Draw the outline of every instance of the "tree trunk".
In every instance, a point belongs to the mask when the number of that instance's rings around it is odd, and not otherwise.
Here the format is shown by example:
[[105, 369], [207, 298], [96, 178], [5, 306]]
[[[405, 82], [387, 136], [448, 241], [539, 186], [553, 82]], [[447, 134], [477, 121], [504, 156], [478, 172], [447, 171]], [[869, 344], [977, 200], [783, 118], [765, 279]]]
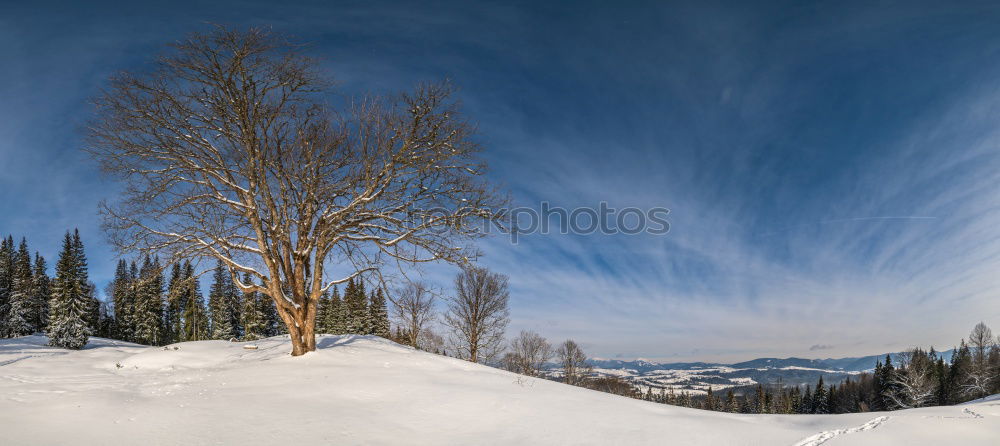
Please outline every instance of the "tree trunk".
[[309, 308], [302, 308], [295, 310], [288, 310], [279, 305], [278, 310], [279, 315], [286, 326], [288, 330], [292, 345], [291, 356], [300, 356], [316, 349], [315, 332], [315, 312], [307, 309]]

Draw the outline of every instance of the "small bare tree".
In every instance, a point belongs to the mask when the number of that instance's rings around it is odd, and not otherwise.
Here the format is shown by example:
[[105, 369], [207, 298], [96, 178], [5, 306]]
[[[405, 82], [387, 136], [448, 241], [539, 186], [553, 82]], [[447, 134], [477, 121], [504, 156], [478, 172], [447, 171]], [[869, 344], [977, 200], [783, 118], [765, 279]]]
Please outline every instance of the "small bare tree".
[[974, 363], [986, 363], [988, 355], [995, 343], [991, 330], [984, 322], [980, 322], [974, 327], [969, 336], [969, 344]]
[[417, 340], [417, 348], [426, 351], [439, 354], [445, 353], [445, 341], [443, 337], [439, 335], [430, 327], [425, 327], [420, 333], [419, 337]]
[[393, 307], [393, 316], [409, 344], [414, 347], [419, 347], [419, 341], [426, 327], [434, 318], [434, 302], [435, 298], [432, 292], [422, 282], [411, 282], [401, 289], [392, 297]]
[[508, 298], [509, 300], [508, 279], [504, 274], [490, 272], [484, 268], [469, 265], [455, 278], [455, 295], [448, 298], [448, 310], [444, 317], [444, 323], [450, 330], [450, 344], [455, 356], [473, 362], [485, 362], [494, 359], [503, 349], [503, 336], [509, 321]]
[[[296, 52], [300, 48], [264, 30], [232, 31], [220, 28], [209, 34], [196, 34], [178, 43], [147, 73], [118, 75], [96, 101], [97, 115], [91, 127], [88, 149], [108, 172], [124, 182], [123, 198], [116, 204], [101, 204], [111, 241], [123, 252], [139, 250], [175, 261], [179, 258], [209, 258], [222, 260], [243, 292], [260, 292], [271, 297], [290, 334], [293, 356], [315, 349], [315, 317], [320, 294], [336, 284], [388, 264], [440, 261], [464, 264], [476, 253], [470, 239], [483, 235], [486, 220], [499, 224], [505, 200], [479, 178], [485, 167], [477, 158], [472, 126], [462, 119], [446, 85], [425, 85], [410, 94], [352, 99], [338, 111], [331, 109], [330, 83], [322, 76], [315, 61]], [[346, 264], [340, 277], [328, 277], [327, 262]]]
[[521, 331], [519, 335], [510, 341], [509, 352], [505, 354], [502, 361], [504, 368], [513, 372], [531, 376], [538, 376], [546, 363], [553, 357], [554, 353], [551, 344], [543, 337], [532, 331]]
[[567, 384], [576, 385], [590, 373], [591, 368], [586, 362], [586, 355], [576, 342], [572, 340], [567, 340], [557, 349], [556, 354], [563, 368], [564, 380]]
[[972, 356], [971, 366], [966, 375], [962, 388], [967, 395], [982, 397], [990, 394], [994, 386], [994, 381], [998, 379], [990, 361], [990, 354], [996, 347], [991, 329], [983, 322], [979, 322], [969, 334], [969, 345]]

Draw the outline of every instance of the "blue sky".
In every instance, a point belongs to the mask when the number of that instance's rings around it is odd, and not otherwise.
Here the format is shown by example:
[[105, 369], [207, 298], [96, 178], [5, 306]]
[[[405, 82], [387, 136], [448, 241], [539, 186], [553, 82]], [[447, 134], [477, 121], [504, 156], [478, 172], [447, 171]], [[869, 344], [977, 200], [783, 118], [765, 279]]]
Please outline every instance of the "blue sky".
[[[453, 79], [468, 114], [478, 122], [494, 180], [507, 186], [518, 204], [537, 207], [543, 199], [560, 206], [669, 207], [671, 232], [666, 235], [530, 235], [514, 246], [499, 236], [483, 243], [485, 265], [512, 276], [512, 331], [531, 328], [554, 340], [574, 337], [594, 356], [675, 360], [738, 360], [761, 356], [824, 357], [875, 354], [916, 345], [951, 346], [980, 320], [1000, 326], [1000, 50], [1000, 7], [984, 2], [826, 2], [721, 3], [507, 2], [209, 2], [98, 2], [0, 2], [0, 144], [0, 232], [27, 237], [32, 248], [53, 259], [63, 230], [79, 227], [88, 246], [92, 278], [103, 288], [116, 262], [99, 229], [97, 202], [115, 197], [115, 189], [79, 151], [82, 126], [91, 111], [87, 103], [114, 71], [141, 69], [169, 42], [213, 23], [269, 26], [307, 42], [347, 93], [398, 91], [425, 80]], [[426, 279], [448, 288], [453, 269], [444, 266], [425, 269]]]

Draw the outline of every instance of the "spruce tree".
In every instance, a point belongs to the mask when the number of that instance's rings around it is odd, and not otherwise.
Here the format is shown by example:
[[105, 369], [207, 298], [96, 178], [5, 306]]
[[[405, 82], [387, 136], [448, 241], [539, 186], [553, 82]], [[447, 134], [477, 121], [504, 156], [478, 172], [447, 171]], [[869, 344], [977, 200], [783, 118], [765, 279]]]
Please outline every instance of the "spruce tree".
[[895, 382], [897, 371], [892, 363], [891, 356], [887, 354], [882, 369], [881, 383], [880, 406], [882, 410], [889, 410], [895, 408], [894, 398], [898, 395], [898, 386]]
[[735, 413], [739, 412], [739, 405], [735, 397], [734, 391], [730, 388], [727, 392], [726, 397], [724, 410], [731, 413]]
[[88, 268], [88, 264], [83, 244], [78, 229], [74, 229], [72, 245], [72, 249], [75, 260], [75, 274], [80, 288], [83, 292], [85, 296], [85, 315], [84, 319], [90, 330], [90, 334], [94, 333], [98, 327], [99, 311], [100, 304], [97, 298], [96, 291], [96, 285], [89, 281]]
[[706, 392], [706, 396], [703, 402], [702, 408], [706, 410], [717, 410], [717, 402], [711, 387], [709, 387]]
[[186, 298], [187, 294], [186, 289], [185, 280], [180, 262], [172, 265], [170, 276], [167, 283], [167, 293], [165, 309], [164, 324], [166, 333], [164, 341], [166, 343], [178, 342], [184, 338], [183, 333], [183, 316], [186, 309]]
[[0, 337], [5, 337], [9, 335], [8, 324], [10, 305], [10, 298], [13, 291], [14, 268], [15, 250], [12, 237], [8, 236], [7, 238], [0, 240]]
[[134, 316], [135, 328], [135, 341], [142, 344], [151, 345], [162, 345], [162, 338], [165, 331], [163, 327], [163, 281], [158, 260], [152, 260], [147, 255], [143, 262], [136, 285]]
[[331, 312], [331, 300], [328, 292], [323, 292], [320, 297], [317, 303], [315, 329], [317, 334], [331, 334], [330, 326]]
[[829, 413], [829, 406], [828, 393], [825, 387], [822, 375], [821, 375], [818, 380], [812, 399], [812, 413], [819, 414], [825, 414]]
[[378, 288], [372, 295], [371, 302], [369, 306], [369, 322], [370, 320], [369, 334], [386, 338], [390, 338], [390, 325], [388, 315], [386, 300], [381, 288]]
[[238, 320], [238, 315], [234, 318], [236, 303], [235, 289], [229, 272], [220, 260], [217, 264], [213, 276], [213, 282], [210, 287], [209, 296], [209, 309], [212, 338], [226, 340], [240, 337], [238, 326], [234, 324], [234, 319]]
[[186, 284], [185, 296], [186, 306], [183, 318], [184, 320], [184, 328], [183, 332], [185, 341], [195, 341], [208, 339], [208, 319], [205, 313], [204, 302], [199, 287], [197, 278], [194, 275], [193, 266], [190, 262], [186, 262], [184, 269], [185, 282]]
[[33, 322], [36, 318], [34, 314], [33, 295], [33, 281], [30, 255], [27, 247], [26, 240], [22, 238], [18, 249], [14, 256], [12, 276], [12, 292], [10, 293], [7, 326], [8, 335], [13, 337], [30, 335], [34, 333], [35, 329]]
[[338, 288], [335, 285], [330, 301], [330, 313], [329, 318], [330, 332], [331, 334], [340, 335], [346, 334], [348, 331], [347, 323], [348, 324], [347, 306], [340, 296]]
[[[260, 298], [257, 292], [247, 292], [243, 293], [241, 314], [243, 330], [243, 338], [247, 340], [255, 340], [266, 336], [265, 318], [261, 308]], [[249, 273], [245, 273], [242, 281], [245, 285], [253, 283], [253, 279]]]
[[804, 414], [808, 414], [813, 413], [813, 402], [812, 398], [813, 396], [811, 387], [807, 384], [802, 394], [802, 404], [801, 402], [799, 413]]
[[242, 323], [241, 310], [242, 310], [241, 301], [242, 293], [236, 285], [233, 279], [232, 271], [226, 268], [226, 272], [224, 309], [226, 317], [228, 317], [231, 328], [231, 338], [239, 339], [243, 337], [244, 333], [244, 328]]
[[85, 263], [72, 236], [67, 232], [64, 241], [63, 248], [58, 260], [56, 268], [56, 275], [53, 285], [53, 293], [50, 303], [50, 321], [48, 329], [48, 334], [51, 346], [73, 349], [79, 349], [86, 345], [88, 337], [91, 332], [86, 320], [89, 305], [86, 281], [81, 281], [80, 273], [86, 273], [86, 266], [79, 263]]
[[114, 311], [114, 317], [116, 321], [117, 331], [117, 338], [131, 342], [134, 338], [134, 332], [131, 311], [134, 307], [131, 297], [132, 280], [128, 264], [125, 259], [120, 259], [117, 264], [114, 278], [110, 288]]
[[32, 298], [33, 316], [32, 323], [34, 332], [43, 332], [48, 325], [49, 303], [51, 296], [51, 281], [47, 273], [47, 267], [45, 259], [36, 252], [32, 276], [33, 283], [32, 290]]
[[113, 310], [113, 302], [107, 301], [101, 301], [99, 311], [99, 321], [96, 336], [108, 338], [115, 338], [117, 331]]
[[963, 387], [966, 383], [967, 378], [973, 367], [973, 361], [972, 354], [967, 343], [963, 338], [954, 353], [951, 360], [951, 366], [947, 378], [951, 391], [947, 398], [950, 404], [955, 404], [965, 401]]
[[369, 315], [367, 307], [367, 296], [364, 289], [364, 285], [363, 280], [350, 280], [345, 290], [344, 300], [347, 312], [347, 323], [346, 332], [352, 334], [367, 334], [369, 331]]
[[260, 295], [258, 301], [261, 314], [263, 318], [264, 336], [267, 337], [275, 336], [281, 334], [283, 325], [277, 312], [276, 306], [273, 300], [268, 296]]

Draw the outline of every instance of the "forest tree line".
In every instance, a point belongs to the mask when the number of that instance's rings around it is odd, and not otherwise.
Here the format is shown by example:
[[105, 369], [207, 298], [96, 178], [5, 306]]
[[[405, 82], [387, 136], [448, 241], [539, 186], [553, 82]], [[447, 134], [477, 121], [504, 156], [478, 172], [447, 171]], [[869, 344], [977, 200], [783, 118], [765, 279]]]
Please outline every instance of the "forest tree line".
[[[25, 238], [18, 245], [10, 235], [0, 243], [0, 337], [14, 337], [45, 333], [51, 346], [74, 349], [85, 347], [89, 335], [155, 346], [210, 339], [248, 341], [289, 333], [279, 315], [273, 298], [258, 292], [241, 292], [233, 279], [233, 272], [218, 260], [211, 272], [206, 300], [195, 265], [190, 259], [164, 267], [156, 257], [118, 260], [113, 280], [105, 287], [105, 299], [97, 298], [97, 286], [89, 280], [88, 263], [78, 231], [66, 232], [53, 277], [48, 275], [45, 259], [36, 252], [33, 261]], [[446, 310], [439, 315], [434, 304], [439, 294], [420, 282], [408, 282], [396, 291], [391, 307], [389, 295], [381, 285], [369, 291], [361, 275], [347, 281], [342, 291], [336, 286], [321, 295], [317, 307], [316, 332], [324, 334], [353, 334], [378, 336], [423, 350], [489, 364], [504, 350], [503, 340], [508, 320], [508, 277], [470, 264], [455, 277], [455, 292], [445, 298]], [[254, 281], [246, 274], [240, 279], [245, 285]], [[438, 333], [438, 322], [444, 326], [444, 336]]]
[[556, 349], [543, 337], [533, 331], [523, 331], [511, 341], [500, 363], [501, 367], [515, 373], [554, 380], [623, 396], [666, 404], [732, 413], [763, 414], [832, 414], [894, 410], [930, 406], [953, 405], [1000, 393], [1000, 336], [995, 338], [986, 323], [978, 323], [966, 339], [962, 339], [949, 360], [933, 349], [914, 348], [902, 353], [898, 364], [894, 364], [890, 355], [877, 362], [873, 371], [863, 373], [839, 383], [825, 384], [822, 374], [815, 385], [789, 386], [778, 384], [748, 386], [728, 388], [723, 396], [709, 388], [705, 395], [693, 395], [685, 390], [677, 391], [667, 387], [641, 389], [626, 379], [612, 376], [595, 376], [582, 350], [573, 340], [567, 340]]
[[709, 388], [706, 395], [693, 396], [684, 391], [677, 393], [670, 389], [648, 389], [644, 392], [633, 389], [625, 395], [660, 403], [735, 413], [798, 414], [831, 414], [894, 410], [930, 406], [954, 405], [980, 398], [1000, 392], [1000, 337], [994, 338], [991, 329], [983, 323], [978, 323], [966, 339], [962, 339], [949, 360], [934, 349], [913, 348], [903, 353], [897, 365], [888, 354], [883, 361], [878, 361], [873, 371], [859, 374], [856, 378], [848, 378], [840, 383], [827, 384], [821, 375], [814, 386], [788, 386], [759, 384], [746, 388], [729, 388], [723, 396]]
[[[11, 235], [0, 241], [0, 337], [14, 337], [45, 333], [53, 346], [78, 349], [85, 345], [89, 335], [155, 346], [178, 342], [214, 339], [234, 340], [252, 340], [287, 333], [271, 298], [255, 292], [242, 293], [235, 285], [229, 270], [219, 262], [212, 271], [207, 299], [203, 295], [194, 266], [190, 260], [164, 268], [156, 258], [144, 257], [139, 261], [119, 260], [113, 281], [105, 289], [106, 299], [98, 299], [96, 285], [89, 280], [88, 263], [78, 231], [66, 234], [53, 277], [48, 276], [46, 259], [36, 252], [32, 260], [26, 238], [16, 245]], [[343, 298], [337, 288], [321, 297], [317, 324], [322, 333], [390, 336], [388, 314], [384, 292], [380, 287], [367, 294], [362, 280], [351, 280], [346, 285]]]

